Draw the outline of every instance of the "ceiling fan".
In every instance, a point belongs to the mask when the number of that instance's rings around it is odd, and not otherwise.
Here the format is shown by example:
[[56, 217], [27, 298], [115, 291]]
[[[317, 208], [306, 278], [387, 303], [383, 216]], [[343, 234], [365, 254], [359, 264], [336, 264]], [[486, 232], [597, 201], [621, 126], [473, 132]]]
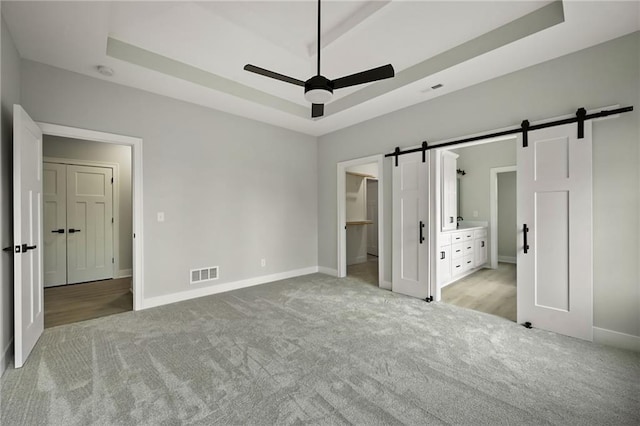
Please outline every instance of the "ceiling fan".
[[320, 41], [321, 33], [321, 11], [320, 0], [318, 0], [317, 57], [317, 74], [306, 81], [301, 80], [249, 64], [244, 66], [244, 70], [292, 84], [304, 87], [304, 95], [306, 100], [312, 103], [311, 117], [316, 118], [324, 115], [324, 104], [330, 101], [334, 90], [376, 81], [394, 77], [394, 70], [393, 65], [389, 64], [332, 80], [331, 80], [320, 74], [320, 57], [321, 45]]

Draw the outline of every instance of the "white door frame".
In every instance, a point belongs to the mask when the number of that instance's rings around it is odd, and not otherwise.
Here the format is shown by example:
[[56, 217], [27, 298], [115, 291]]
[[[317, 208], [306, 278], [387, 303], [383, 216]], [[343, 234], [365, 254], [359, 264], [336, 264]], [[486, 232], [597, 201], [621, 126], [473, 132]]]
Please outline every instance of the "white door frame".
[[133, 242], [132, 257], [133, 271], [132, 275], [133, 309], [135, 311], [143, 309], [144, 281], [144, 260], [143, 233], [144, 229], [143, 222], [143, 175], [142, 148], [143, 140], [140, 138], [71, 127], [54, 124], [37, 122], [44, 135], [64, 137], [81, 140], [131, 146], [132, 150], [131, 156], [132, 164], [132, 205], [133, 215], [132, 222]]
[[68, 165], [74, 165], [96, 167], [108, 168], [112, 169], [114, 183], [112, 187], [113, 195], [113, 215], [114, 223], [112, 229], [113, 237], [114, 278], [122, 278], [133, 275], [131, 270], [120, 271], [119, 246], [119, 225], [120, 221], [119, 214], [119, 185], [120, 181], [119, 168], [119, 164], [110, 162], [94, 161], [52, 157], [44, 157], [43, 162]]
[[498, 268], [498, 173], [517, 172], [517, 165], [508, 166], [492, 168], [490, 170], [490, 249], [491, 256], [490, 265], [493, 270]]
[[378, 285], [383, 288], [387, 288], [387, 284], [384, 280], [384, 264], [385, 260], [383, 200], [384, 175], [383, 172], [384, 154], [381, 154], [367, 157], [345, 161], [337, 163], [337, 272], [337, 276], [341, 278], [346, 276], [347, 265], [346, 258], [346, 171], [349, 167], [373, 163], [377, 163], [378, 169], [378, 267]]

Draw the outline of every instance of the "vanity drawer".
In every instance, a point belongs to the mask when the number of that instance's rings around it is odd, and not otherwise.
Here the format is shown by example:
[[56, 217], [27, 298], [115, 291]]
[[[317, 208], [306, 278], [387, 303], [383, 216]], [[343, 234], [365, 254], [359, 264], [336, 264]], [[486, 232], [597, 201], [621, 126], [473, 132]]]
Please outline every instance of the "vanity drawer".
[[485, 228], [482, 229], [474, 231], [474, 238], [483, 238], [487, 236], [487, 229]]
[[452, 259], [462, 258], [465, 254], [465, 243], [455, 243], [451, 245], [451, 255]]
[[449, 233], [441, 233], [440, 236], [439, 243], [440, 247], [448, 245], [450, 245], [452, 240], [451, 238], [451, 234]]
[[474, 249], [474, 244], [473, 240], [469, 240], [462, 243], [463, 245], [463, 254], [464, 256], [473, 255]]
[[464, 268], [464, 259], [465, 258], [461, 257], [457, 259], [452, 259], [451, 268], [451, 273], [454, 277], [461, 274], [465, 271]]
[[452, 244], [453, 244], [465, 241], [473, 238], [473, 231], [460, 231], [462, 232], [457, 232], [451, 233]]
[[465, 272], [469, 270], [473, 269], [474, 264], [474, 260], [473, 253], [469, 254], [471, 255], [464, 256], [462, 263], [462, 271]]

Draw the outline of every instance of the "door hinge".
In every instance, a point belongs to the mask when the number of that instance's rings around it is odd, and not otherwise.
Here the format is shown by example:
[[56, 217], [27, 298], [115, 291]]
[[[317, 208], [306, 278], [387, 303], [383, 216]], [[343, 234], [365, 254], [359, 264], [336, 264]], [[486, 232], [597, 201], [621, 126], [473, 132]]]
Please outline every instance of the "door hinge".
[[114, 258], [112, 256], [112, 265], [114, 262]]
[[114, 182], [114, 178], [112, 176], [111, 180], [111, 184], [115, 183]]
[[114, 223], [114, 219], [112, 216], [111, 223], [113, 224]]

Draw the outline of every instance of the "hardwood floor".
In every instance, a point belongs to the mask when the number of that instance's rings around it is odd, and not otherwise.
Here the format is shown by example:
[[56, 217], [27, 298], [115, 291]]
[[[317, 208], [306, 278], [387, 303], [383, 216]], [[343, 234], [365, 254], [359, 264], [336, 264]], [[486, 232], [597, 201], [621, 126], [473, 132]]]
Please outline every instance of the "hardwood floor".
[[517, 318], [516, 313], [516, 264], [499, 263], [498, 269], [483, 269], [443, 288], [441, 300], [447, 303], [503, 317], [515, 322]]
[[350, 265], [347, 266], [347, 276], [358, 279], [359, 280], [373, 285], [378, 286], [378, 258], [379, 257], [367, 254], [368, 258], [367, 262]]
[[46, 288], [44, 292], [44, 318], [45, 328], [87, 320], [132, 310], [133, 302], [133, 296], [130, 290], [131, 284], [131, 277]]

